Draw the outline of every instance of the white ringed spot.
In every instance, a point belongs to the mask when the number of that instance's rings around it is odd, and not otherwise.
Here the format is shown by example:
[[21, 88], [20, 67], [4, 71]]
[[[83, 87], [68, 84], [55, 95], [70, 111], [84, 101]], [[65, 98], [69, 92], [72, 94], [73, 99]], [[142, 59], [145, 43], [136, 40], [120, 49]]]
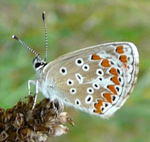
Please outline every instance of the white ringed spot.
[[74, 93], [75, 95], [77, 91], [76, 88], [71, 88], [70, 91], [70, 93], [74, 95]]
[[81, 106], [79, 105], [81, 105], [81, 103], [79, 99], [75, 99], [75, 105]]
[[98, 89], [96, 90], [100, 89], [100, 85], [97, 83], [93, 83], [92, 85], [94, 89]]
[[97, 75], [100, 76], [98, 75], [103, 75], [104, 73], [102, 69], [97, 69], [96, 72]]
[[94, 93], [94, 89], [92, 87], [88, 87], [87, 90], [88, 95], [89, 94], [93, 94]]
[[100, 84], [103, 80], [103, 77], [98, 77], [97, 79]]
[[84, 64], [82, 67], [83, 71], [87, 72], [87, 70], [88, 72], [90, 68], [88, 64]]
[[86, 95], [85, 102], [87, 104], [88, 104], [92, 103], [93, 99], [93, 96], [89, 95], [87, 97]]
[[74, 83], [74, 81], [70, 79], [67, 80], [67, 85], [70, 86], [72, 86]]
[[78, 58], [75, 60], [75, 64], [78, 66], [82, 66], [84, 63], [83, 59], [82, 58]]
[[67, 68], [65, 67], [61, 67], [59, 71], [62, 75], [66, 75], [67, 73]]
[[76, 73], [75, 76], [77, 80], [79, 83], [80, 84], [84, 83], [83, 82], [83, 78], [81, 74], [80, 73]]

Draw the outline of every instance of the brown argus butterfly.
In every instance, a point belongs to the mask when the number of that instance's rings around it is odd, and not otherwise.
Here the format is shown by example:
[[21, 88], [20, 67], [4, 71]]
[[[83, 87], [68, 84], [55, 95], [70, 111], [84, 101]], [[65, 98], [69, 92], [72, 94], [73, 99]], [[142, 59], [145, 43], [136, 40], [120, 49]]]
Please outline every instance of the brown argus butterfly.
[[[37, 56], [33, 59], [33, 68], [35, 69], [37, 76], [37, 80], [29, 80], [28, 84], [29, 92], [31, 84], [34, 84], [36, 87], [36, 95], [40, 90], [46, 98], [55, 99], [65, 104], [89, 113], [91, 114], [100, 116], [104, 118], [108, 118], [110, 116], [120, 108], [125, 102], [134, 88], [137, 78], [138, 71], [139, 57], [138, 52], [136, 47], [133, 43], [129, 42], [115, 42], [97, 45], [85, 48], [62, 56], [55, 60], [51, 62], [47, 63], [46, 60], [41, 59], [40, 55], [34, 50], [28, 46], [16, 36], [14, 34], [13, 38], [17, 40], [25, 47]], [[45, 30], [45, 38], [47, 41], [47, 34], [45, 22], [45, 13], [43, 13], [42, 18], [44, 22]], [[46, 46], [46, 51], [47, 49], [47, 43]], [[46, 54], [47, 57], [47, 51]]]

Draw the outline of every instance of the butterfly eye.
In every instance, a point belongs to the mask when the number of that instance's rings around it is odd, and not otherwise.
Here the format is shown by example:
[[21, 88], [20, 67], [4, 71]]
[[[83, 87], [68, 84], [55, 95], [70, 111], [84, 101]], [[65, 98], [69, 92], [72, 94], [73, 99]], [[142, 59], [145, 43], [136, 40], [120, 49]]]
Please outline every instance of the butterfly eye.
[[41, 63], [36, 63], [35, 66], [35, 68], [39, 68], [37, 67], [41, 66]]

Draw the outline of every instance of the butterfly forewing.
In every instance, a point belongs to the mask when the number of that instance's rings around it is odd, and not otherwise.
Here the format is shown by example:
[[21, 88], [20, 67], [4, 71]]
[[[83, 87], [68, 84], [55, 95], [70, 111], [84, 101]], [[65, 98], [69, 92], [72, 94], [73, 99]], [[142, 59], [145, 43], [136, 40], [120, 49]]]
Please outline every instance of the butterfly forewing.
[[57, 97], [64, 101], [65, 103], [90, 113], [93, 114], [99, 115], [103, 117], [109, 117], [118, 109], [123, 105], [131, 91], [134, 86], [137, 77], [138, 69], [138, 53], [136, 48], [134, 44], [127, 42], [113, 42], [115, 43], [110, 43], [98, 45], [90, 47], [77, 51], [67, 54], [57, 59], [50, 63], [45, 67], [43, 71], [46, 75], [46, 82], [54, 89], [49, 89], [51, 94], [53, 95], [57, 94]]

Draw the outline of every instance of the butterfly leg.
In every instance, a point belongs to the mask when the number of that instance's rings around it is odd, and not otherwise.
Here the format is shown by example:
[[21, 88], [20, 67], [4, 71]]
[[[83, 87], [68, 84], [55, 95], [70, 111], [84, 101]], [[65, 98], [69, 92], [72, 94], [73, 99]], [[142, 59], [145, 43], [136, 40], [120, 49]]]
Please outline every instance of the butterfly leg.
[[31, 95], [31, 85], [34, 85], [35, 87], [35, 94], [32, 108], [33, 110], [36, 104], [37, 98], [39, 91], [39, 84], [38, 80], [29, 80], [28, 83], [28, 87], [29, 95]]
[[35, 87], [36, 81], [34, 80], [28, 80], [28, 94], [31, 95], [31, 85], [34, 85]]
[[36, 86], [35, 95], [33, 104], [32, 108], [33, 110], [36, 104], [37, 98], [39, 91], [39, 82], [37, 80], [35, 86]]

